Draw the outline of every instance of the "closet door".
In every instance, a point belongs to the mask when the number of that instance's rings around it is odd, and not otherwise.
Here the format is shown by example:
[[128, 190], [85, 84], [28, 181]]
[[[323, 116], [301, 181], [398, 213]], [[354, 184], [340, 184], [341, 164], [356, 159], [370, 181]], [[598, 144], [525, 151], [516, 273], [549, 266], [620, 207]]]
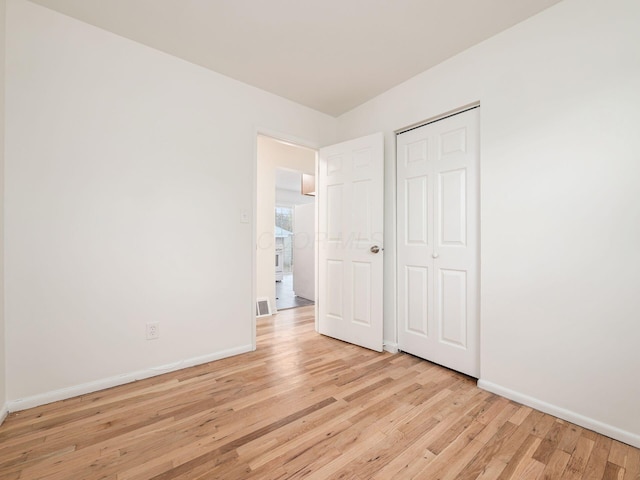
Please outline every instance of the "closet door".
[[479, 376], [479, 157], [478, 130], [480, 108], [474, 108], [398, 135], [397, 139], [398, 299], [398, 343], [401, 350], [475, 377]]

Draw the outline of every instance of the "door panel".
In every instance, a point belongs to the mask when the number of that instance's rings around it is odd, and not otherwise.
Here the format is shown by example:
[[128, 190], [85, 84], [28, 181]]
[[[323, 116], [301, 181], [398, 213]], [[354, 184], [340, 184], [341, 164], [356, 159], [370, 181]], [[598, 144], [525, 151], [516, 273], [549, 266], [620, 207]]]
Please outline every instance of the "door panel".
[[454, 171], [443, 172], [439, 174], [439, 204], [438, 217], [440, 221], [440, 234], [439, 245], [457, 245], [464, 246], [466, 242], [466, 169], [452, 170]]
[[329, 185], [326, 190], [327, 214], [325, 218], [325, 232], [327, 232], [327, 238], [329, 242], [340, 242], [342, 238], [343, 214], [343, 185], [339, 184]]
[[326, 284], [327, 288], [325, 289], [326, 307], [326, 314], [336, 319], [342, 319], [343, 315], [343, 262], [338, 260], [327, 260], [326, 277]]
[[405, 200], [407, 205], [405, 218], [406, 232], [405, 232], [407, 244], [418, 246], [426, 246], [428, 242], [429, 229], [428, 220], [429, 217], [428, 212], [429, 201], [428, 176], [425, 175], [405, 180], [406, 198]]
[[353, 261], [352, 265], [353, 271], [353, 303], [354, 307], [353, 312], [353, 321], [367, 327], [371, 325], [371, 303], [372, 298], [371, 285], [371, 279], [372, 271], [370, 263]]
[[369, 180], [363, 180], [361, 181], [353, 182], [353, 195], [351, 213], [352, 225], [351, 223], [352, 232], [357, 232], [359, 241], [372, 241], [372, 235], [371, 226], [374, 213], [371, 209], [371, 194], [372, 182]]
[[467, 301], [467, 290], [466, 286], [467, 282], [467, 272], [454, 270], [440, 269], [439, 287], [438, 290], [441, 296], [438, 303], [439, 311], [440, 340], [445, 343], [466, 349], [467, 345], [467, 337], [466, 333], [467, 315], [466, 309]]
[[[320, 149], [318, 172], [318, 208], [320, 231], [318, 237], [318, 328], [320, 333], [378, 351], [382, 351], [383, 337], [383, 320], [382, 316], [383, 280], [383, 134], [376, 134]], [[371, 250], [374, 245], [380, 249], [376, 254]]]
[[479, 109], [476, 108], [398, 135], [397, 144], [398, 291], [400, 300], [398, 304], [398, 340], [400, 349], [473, 376], [479, 376], [479, 322], [478, 301], [479, 263], [478, 232], [479, 228], [478, 189], [479, 148], [478, 139]]
[[406, 319], [404, 327], [406, 331], [416, 335], [428, 337], [428, 308], [430, 304], [428, 296], [429, 288], [429, 268], [420, 266], [406, 266], [405, 271], [406, 293], [405, 297]]

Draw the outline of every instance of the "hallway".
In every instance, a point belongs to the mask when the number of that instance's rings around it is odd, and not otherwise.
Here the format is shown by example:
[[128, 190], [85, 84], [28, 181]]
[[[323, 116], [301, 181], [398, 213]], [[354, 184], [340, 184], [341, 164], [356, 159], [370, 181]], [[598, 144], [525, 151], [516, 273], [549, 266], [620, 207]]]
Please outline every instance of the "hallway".
[[314, 302], [305, 298], [296, 296], [293, 290], [293, 273], [284, 273], [282, 281], [276, 283], [276, 307], [277, 311], [304, 306], [314, 305]]

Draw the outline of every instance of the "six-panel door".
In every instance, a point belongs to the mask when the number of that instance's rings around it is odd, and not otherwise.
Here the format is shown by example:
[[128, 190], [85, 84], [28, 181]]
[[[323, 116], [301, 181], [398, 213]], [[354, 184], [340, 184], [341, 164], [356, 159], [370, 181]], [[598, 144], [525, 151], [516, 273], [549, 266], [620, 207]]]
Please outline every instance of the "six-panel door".
[[479, 261], [479, 237], [478, 178], [479, 156], [478, 133], [479, 107], [397, 135], [397, 183], [398, 299], [398, 344], [402, 350], [475, 377], [479, 377], [479, 314], [478, 309]]
[[319, 209], [318, 214], [318, 328], [320, 333], [378, 351], [382, 351], [383, 341], [383, 251], [383, 134], [376, 134], [320, 149], [318, 172]]

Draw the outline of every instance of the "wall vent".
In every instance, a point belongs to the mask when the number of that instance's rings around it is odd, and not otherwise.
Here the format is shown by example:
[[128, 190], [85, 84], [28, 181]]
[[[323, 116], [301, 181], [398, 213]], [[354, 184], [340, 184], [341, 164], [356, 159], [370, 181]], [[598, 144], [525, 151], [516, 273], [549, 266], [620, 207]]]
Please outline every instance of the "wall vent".
[[259, 317], [268, 316], [272, 315], [271, 307], [270, 306], [269, 299], [265, 297], [266, 298], [258, 298], [256, 302], [256, 316]]

